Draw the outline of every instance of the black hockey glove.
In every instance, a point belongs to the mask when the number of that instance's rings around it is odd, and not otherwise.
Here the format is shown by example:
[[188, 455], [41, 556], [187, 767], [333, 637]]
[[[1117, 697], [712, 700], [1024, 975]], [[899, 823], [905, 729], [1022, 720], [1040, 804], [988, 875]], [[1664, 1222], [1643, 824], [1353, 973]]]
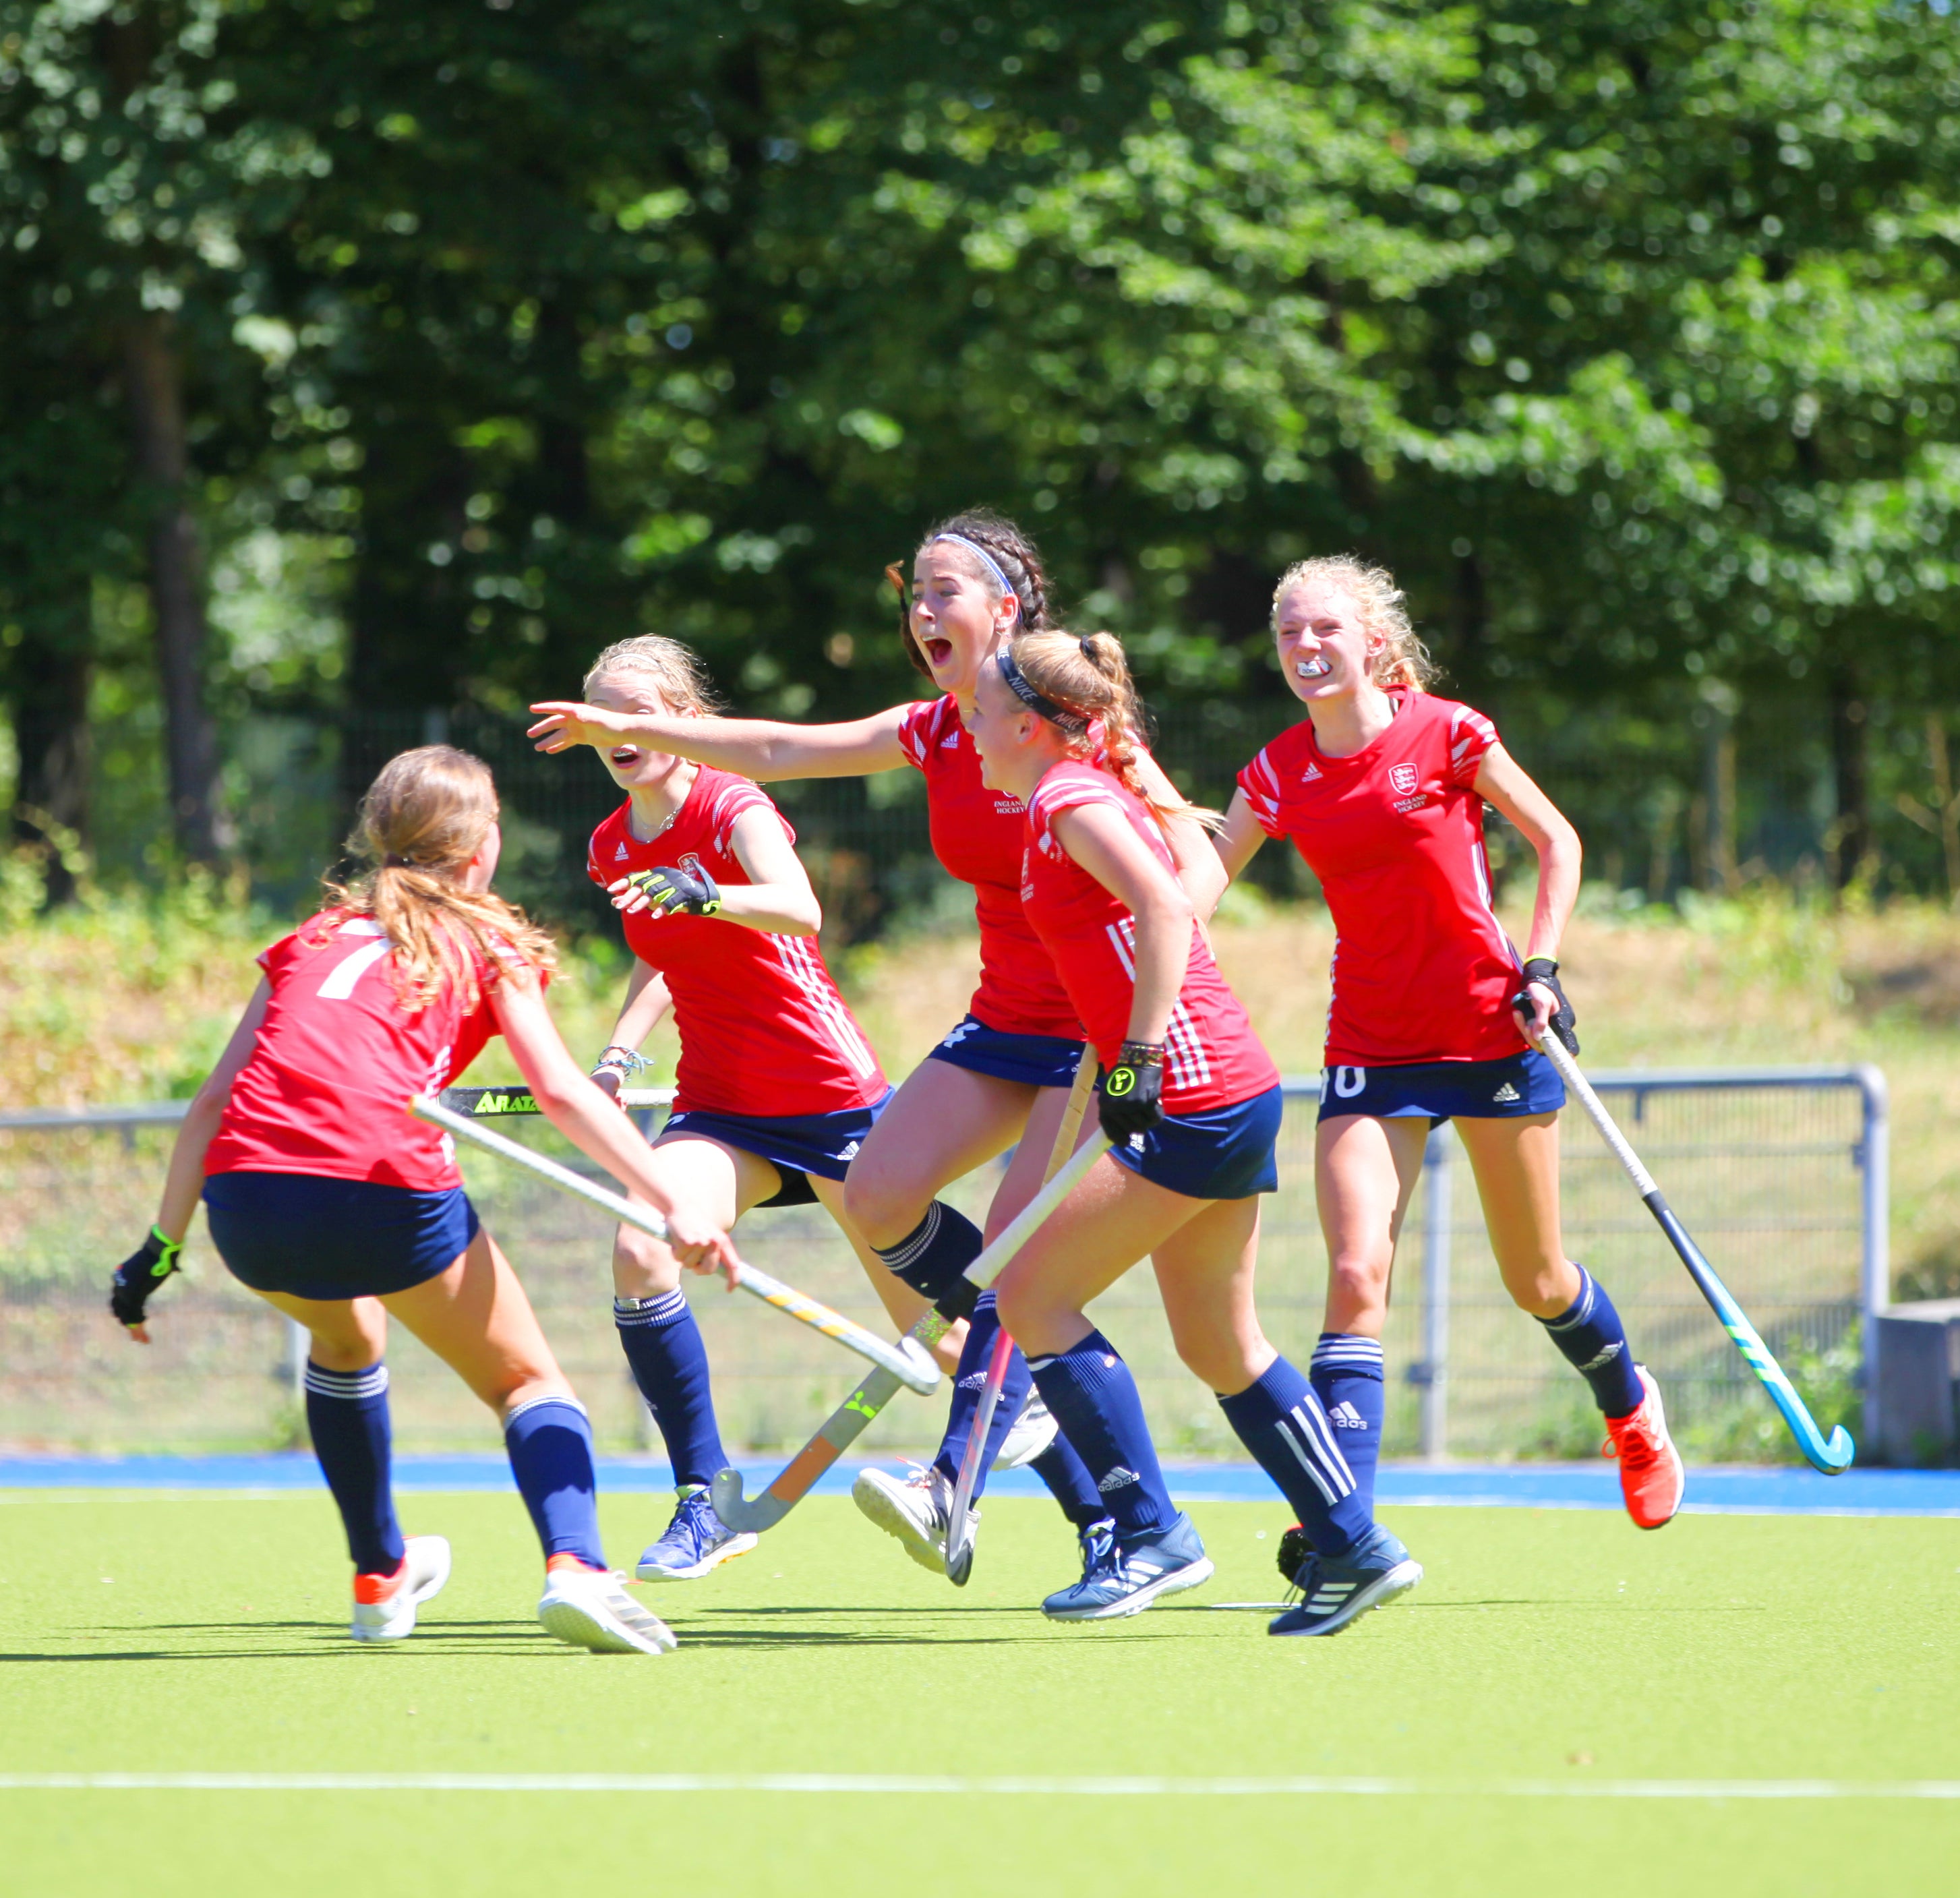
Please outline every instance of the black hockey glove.
[[180, 1269], [177, 1262], [182, 1250], [181, 1242], [172, 1242], [154, 1225], [141, 1247], [116, 1269], [112, 1282], [109, 1307], [118, 1321], [127, 1327], [145, 1323], [145, 1306], [149, 1298], [166, 1279]]
[[1122, 1046], [1117, 1064], [1103, 1075], [1099, 1087], [1099, 1121], [1103, 1132], [1117, 1145], [1154, 1128], [1165, 1119], [1161, 1102], [1164, 1053], [1163, 1045], [1128, 1041]]
[[629, 874], [624, 881], [627, 886], [648, 898], [650, 914], [657, 918], [676, 913], [710, 917], [719, 912], [722, 903], [718, 885], [704, 870], [663, 866]]
[[1569, 1052], [1576, 1056], [1581, 1051], [1576, 1031], [1576, 1014], [1558, 979], [1559, 963], [1550, 957], [1534, 957], [1524, 963], [1522, 973], [1525, 985], [1513, 998], [1512, 1005], [1528, 1025], [1532, 1016], [1529, 986], [1535, 983], [1550, 989], [1558, 1004], [1550, 1018], [1550, 1029]]
[[1282, 1535], [1278, 1552], [1278, 1565], [1281, 1575], [1289, 1586], [1299, 1587], [1299, 1575], [1303, 1565], [1316, 1552], [1303, 1527], [1297, 1524], [1287, 1528]]

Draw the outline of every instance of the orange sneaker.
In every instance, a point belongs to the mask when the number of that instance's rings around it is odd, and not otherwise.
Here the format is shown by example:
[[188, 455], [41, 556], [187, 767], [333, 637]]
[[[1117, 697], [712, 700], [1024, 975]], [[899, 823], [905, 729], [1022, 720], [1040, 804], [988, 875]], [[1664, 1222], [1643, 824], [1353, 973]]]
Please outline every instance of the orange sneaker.
[[1654, 1530], [1669, 1523], [1680, 1507], [1685, 1489], [1685, 1468], [1668, 1433], [1662, 1397], [1656, 1382], [1643, 1366], [1635, 1366], [1645, 1394], [1638, 1409], [1624, 1419], [1606, 1419], [1608, 1439], [1601, 1454], [1618, 1460], [1624, 1506], [1636, 1527]]
[[439, 1593], [450, 1578], [451, 1561], [450, 1547], [444, 1538], [431, 1536], [406, 1538], [404, 1560], [393, 1575], [356, 1573], [354, 1584], [355, 1607], [350, 1633], [356, 1642], [385, 1642], [405, 1638], [415, 1630], [418, 1606]]

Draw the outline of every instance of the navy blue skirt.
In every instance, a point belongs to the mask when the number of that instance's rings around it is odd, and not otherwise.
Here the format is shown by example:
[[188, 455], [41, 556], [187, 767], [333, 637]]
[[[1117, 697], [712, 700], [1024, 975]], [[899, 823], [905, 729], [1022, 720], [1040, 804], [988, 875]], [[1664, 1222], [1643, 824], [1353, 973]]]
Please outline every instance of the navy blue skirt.
[[231, 1275], [252, 1289], [319, 1301], [336, 1301], [401, 1292], [445, 1272], [466, 1251], [479, 1228], [479, 1219], [463, 1188], [424, 1192], [392, 1185], [305, 1174], [240, 1171], [209, 1176], [202, 1192], [212, 1239]]
[[1199, 1200], [1230, 1200], [1278, 1190], [1278, 1180], [1274, 1148], [1284, 1113], [1282, 1088], [1276, 1085], [1249, 1100], [1204, 1114], [1168, 1117], [1157, 1127], [1112, 1148], [1112, 1158], [1138, 1175], [1173, 1192]]
[[1322, 1071], [1319, 1119], [1355, 1115], [1377, 1118], [1427, 1118], [1432, 1127], [1457, 1118], [1522, 1117], [1557, 1112], [1566, 1104], [1565, 1091], [1551, 1063], [1541, 1052], [1529, 1049], [1514, 1056], [1482, 1062], [1439, 1062], [1371, 1067], [1336, 1066]]
[[803, 1116], [754, 1116], [726, 1115], [701, 1110], [670, 1114], [657, 1139], [676, 1133], [693, 1133], [767, 1160], [776, 1167], [782, 1180], [778, 1192], [759, 1204], [769, 1208], [815, 1202], [808, 1175], [842, 1181], [864, 1140], [892, 1096], [889, 1088], [882, 1099], [868, 1107]]
[[1083, 1049], [1082, 1042], [1058, 1037], [1010, 1033], [991, 1029], [969, 1013], [927, 1057], [966, 1069], [1037, 1088], [1071, 1088]]

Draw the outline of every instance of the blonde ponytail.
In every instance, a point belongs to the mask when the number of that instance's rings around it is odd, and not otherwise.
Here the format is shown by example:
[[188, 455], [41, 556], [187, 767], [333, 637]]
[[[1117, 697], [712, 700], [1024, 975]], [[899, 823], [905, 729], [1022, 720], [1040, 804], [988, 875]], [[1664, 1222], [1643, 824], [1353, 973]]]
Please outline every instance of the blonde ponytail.
[[385, 931], [393, 946], [393, 974], [404, 1010], [418, 1013], [454, 982], [469, 1009], [482, 999], [478, 968], [496, 969], [513, 956], [535, 970], [548, 971], [556, 965], [552, 941], [518, 909], [493, 893], [466, 892], [457, 879], [478, 851], [498, 814], [496, 795], [489, 768], [472, 754], [438, 744], [401, 753], [385, 765], [363, 798], [349, 849], [372, 861], [375, 868], [343, 884], [329, 879], [325, 887], [330, 914], [370, 917]]

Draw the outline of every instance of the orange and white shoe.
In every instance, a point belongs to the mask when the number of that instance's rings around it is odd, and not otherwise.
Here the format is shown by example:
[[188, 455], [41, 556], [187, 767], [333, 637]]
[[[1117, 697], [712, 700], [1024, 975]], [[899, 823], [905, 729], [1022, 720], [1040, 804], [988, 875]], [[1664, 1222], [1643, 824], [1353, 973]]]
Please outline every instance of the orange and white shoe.
[[1678, 1511], [1685, 1492], [1685, 1468], [1668, 1432], [1662, 1397], [1656, 1382], [1644, 1366], [1635, 1366], [1645, 1394], [1639, 1407], [1625, 1419], [1606, 1419], [1608, 1439], [1601, 1454], [1618, 1460], [1624, 1506], [1634, 1524], [1643, 1529], [1655, 1529], [1666, 1524]]
[[444, 1537], [428, 1536], [406, 1538], [404, 1559], [393, 1575], [357, 1574], [354, 1583], [355, 1607], [350, 1632], [355, 1641], [373, 1643], [405, 1639], [415, 1628], [418, 1606], [441, 1591], [452, 1571], [450, 1546]]
[[560, 1641], [596, 1652], [636, 1653], [653, 1656], [673, 1651], [678, 1642], [670, 1629], [625, 1591], [623, 1575], [593, 1568], [569, 1555], [558, 1555], [548, 1560], [546, 1590], [538, 1608], [539, 1619], [547, 1631]]

